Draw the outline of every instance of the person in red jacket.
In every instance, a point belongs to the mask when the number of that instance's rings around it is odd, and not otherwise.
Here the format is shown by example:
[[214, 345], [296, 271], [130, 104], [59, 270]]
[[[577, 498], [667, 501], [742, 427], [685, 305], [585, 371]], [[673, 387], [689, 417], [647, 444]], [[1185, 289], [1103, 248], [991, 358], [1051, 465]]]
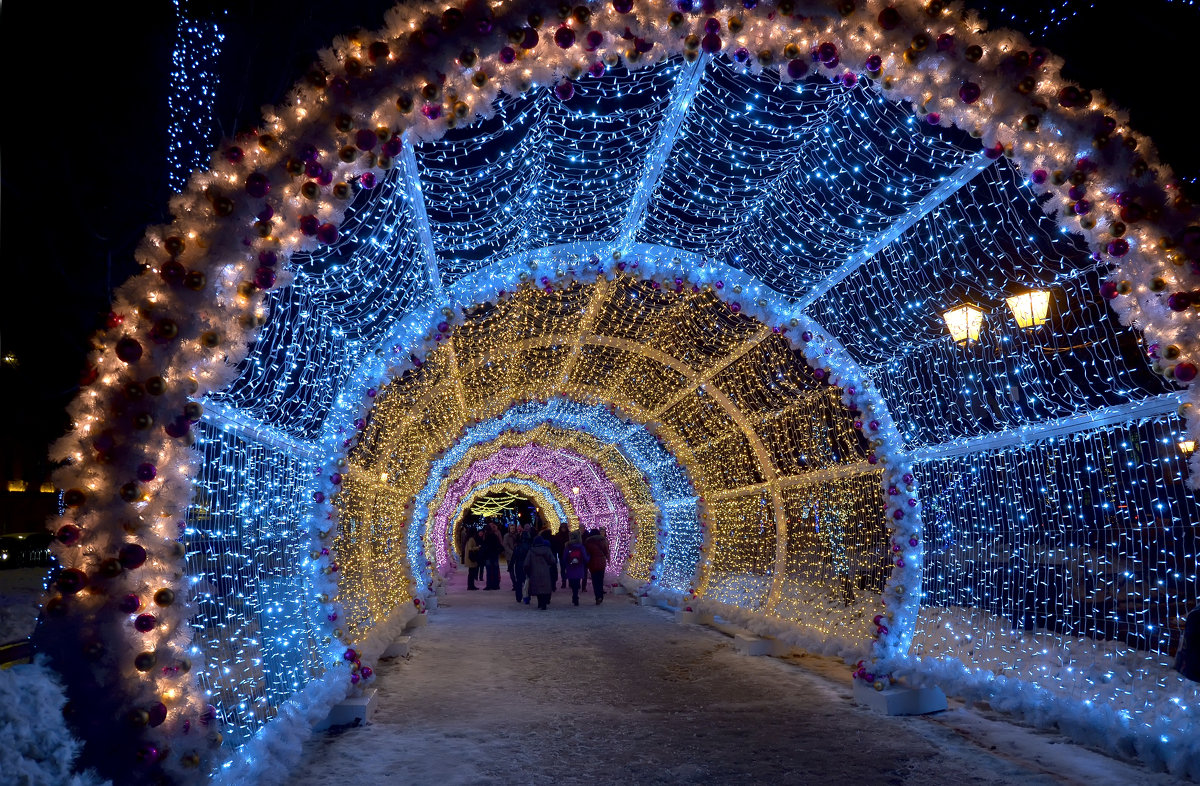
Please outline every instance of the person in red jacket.
[[587, 567], [592, 579], [596, 605], [602, 604], [604, 593], [604, 582], [605, 574], [610, 555], [609, 543], [602, 529], [591, 530], [591, 532], [583, 543], [588, 555], [588, 563]]

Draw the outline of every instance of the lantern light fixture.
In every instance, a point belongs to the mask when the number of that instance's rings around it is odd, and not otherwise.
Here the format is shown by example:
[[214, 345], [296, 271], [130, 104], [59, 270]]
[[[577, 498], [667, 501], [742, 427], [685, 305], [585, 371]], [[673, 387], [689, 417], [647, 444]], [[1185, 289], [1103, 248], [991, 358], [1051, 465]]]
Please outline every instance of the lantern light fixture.
[[954, 341], [959, 344], [966, 344], [979, 339], [984, 313], [978, 306], [968, 303], [949, 310], [943, 313], [943, 317]]
[[1050, 292], [1046, 290], [1033, 290], [1010, 297], [1005, 300], [1007, 304], [1017, 322], [1018, 326], [1024, 329], [1040, 326], [1046, 322], [1049, 310]]

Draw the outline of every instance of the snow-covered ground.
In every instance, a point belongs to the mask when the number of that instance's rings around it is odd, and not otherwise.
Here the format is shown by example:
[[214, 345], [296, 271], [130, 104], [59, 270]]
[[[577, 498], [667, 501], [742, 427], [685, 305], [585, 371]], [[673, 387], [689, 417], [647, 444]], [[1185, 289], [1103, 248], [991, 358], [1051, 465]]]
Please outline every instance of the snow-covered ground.
[[47, 572], [45, 567], [0, 570], [0, 644], [30, 636], [33, 631], [43, 591], [43, 582]]
[[835, 658], [751, 658], [735, 654], [730, 639], [710, 629], [679, 625], [663, 610], [634, 606], [627, 596], [611, 596], [598, 608], [585, 596], [580, 607], [571, 607], [568, 593], [557, 592], [548, 613], [515, 603], [511, 592], [462, 592], [451, 577], [451, 589], [425, 627], [413, 632], [411, 656], [378, 665], [380, 708], [370, 725], [317, 734], [305, 744], [303, 759], [293, 773], [277, 772], [277, 781], [301, 786], [351, 778], [358, 783], [656, 783], [712, 782], [970, 784], [1030, 783], [1127, 784], [1176, 784], [1176, 779], [1072, 745], [1059, 735], [1030, 730], [958, 704], [934, 717], [882, 717], [852, 703], [847, 667]]

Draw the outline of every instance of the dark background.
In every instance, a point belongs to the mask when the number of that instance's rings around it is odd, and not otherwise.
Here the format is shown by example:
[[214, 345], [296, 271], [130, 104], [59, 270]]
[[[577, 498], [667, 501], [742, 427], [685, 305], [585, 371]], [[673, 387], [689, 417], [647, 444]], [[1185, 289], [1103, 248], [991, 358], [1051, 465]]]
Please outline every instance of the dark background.
[[[31, 0], [7, 0], [0, 9], [0, 51], [5, 77], [4, 121], [0, 130], [0, 248], [4, 285], [0, 292], [0, 354], [16, 360], [0, 366], [0, 532], [37, 530], [53, 495], [19, 501], [6, 491], [8, 479], [24, 478], [32, 494], [49, 473], [46, 447], [68, 427], [64, 408], [75, 394], [89, 334], [103, 323], [112, 289], [136, 271], [132, 253], [147, 224], [166, 221], [169, 186], [167, 165], [171, 54], [176, 42], [176, 6], [168, 0], [131, 4], [60, 6]], [[1014, 27], [1068, 60], [1067, 76], [1104, 93], [1131, 112], [1134, 127], [1154, 138], [1162, 156], [1196, 197], [1200, 152], [1194, 129], [1200, 112], [1193, 84], [1200, 8], [1166, 0], [1105, 0], [1059, 3], [970, 1], [993, 25]], [[278, 101], [336, 34], [379, 27], [392, 0], [181, 2], [191, 17], [215, 20], [223, 31], [212, 135], [193, 134], [192, 143], [200, 151], [257, 122], [262, 105]]]

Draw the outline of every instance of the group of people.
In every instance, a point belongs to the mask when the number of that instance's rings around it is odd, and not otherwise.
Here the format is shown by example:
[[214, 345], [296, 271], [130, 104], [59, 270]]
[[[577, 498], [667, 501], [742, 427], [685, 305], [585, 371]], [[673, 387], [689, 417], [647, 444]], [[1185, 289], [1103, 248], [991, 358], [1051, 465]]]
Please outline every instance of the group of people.
[[460, 551], [463, 563], [468, 569], [468, 590], [479, 590], [475, 583], [482, 578], [485, 590], [500, 590], [499, 558], [505, 558], [517, 603], [527, 604], [536, 597], [538, 610], [547, 610], [552, 595], [561, 580], [561, 588], [571, 587], [573, 605], [579, 606], [580, 591], [586, 592], [589, 577], [592, 583], [596, 605], [602, 604], [604, 596], [604, 578], [610, 556], [609, 544], [603, 529], [572, 531], [564, 521], [554, 534], [548, 528], [538, 531], [535, 526], [512, 525], [503, 535], [496, 523], [489, 523], [476, 532], [469, 533]]

